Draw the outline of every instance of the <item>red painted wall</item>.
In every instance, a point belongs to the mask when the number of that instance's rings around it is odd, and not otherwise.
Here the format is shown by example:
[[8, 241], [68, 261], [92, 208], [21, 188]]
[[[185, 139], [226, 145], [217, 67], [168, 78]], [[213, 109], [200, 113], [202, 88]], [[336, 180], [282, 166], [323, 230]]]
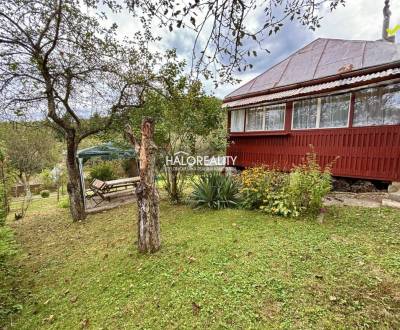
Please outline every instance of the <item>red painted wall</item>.
[[[312, 145], [318, 157], [319, 162], [323, 167], [338, 157], [332, 168], [333, 175], [347, 177], [388, 181], [400, 181], [400, 125], [382, 126], [358, 127], [327, 129], [291, 130], [290, 126], [291, 120], [285, 120], [285, 131], [277, 132], [265, 132], [231, 133], [228, 140], [227, 156], [238, 156], [235, 165], [241, 167], [249, 167], [262, 164], [276, 167], [283, 170], [288, 170], [295, 164], [301, 163], [306, 153], [311, 151], [310, 145]], [[287, 103], [286, 119], [291, 119], [292, 105]], [[350, 113], [350, 125], [352, 124], [353, 106]]]

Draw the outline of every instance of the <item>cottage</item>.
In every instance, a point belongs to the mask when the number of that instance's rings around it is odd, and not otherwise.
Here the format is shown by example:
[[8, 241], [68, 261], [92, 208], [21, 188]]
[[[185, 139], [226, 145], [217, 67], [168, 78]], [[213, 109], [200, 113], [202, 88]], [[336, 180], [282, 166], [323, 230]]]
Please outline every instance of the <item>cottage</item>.
[[224, 100], [224, 106], [228, 111], [229, 144], [227, 150], [228, 156], [237, 157], [236, 166], [241, 168], [262, 164], [276, 167], [285, 170], [300, 162], [312, 144], [322, 166], [339, 157], [334, 164], [332, 171], [335, 176], [386, 181], [400, 181], [400, 46], [391, 39], [371, 41], [327, 39], [321, 38], [312, 42], [230, 94]]

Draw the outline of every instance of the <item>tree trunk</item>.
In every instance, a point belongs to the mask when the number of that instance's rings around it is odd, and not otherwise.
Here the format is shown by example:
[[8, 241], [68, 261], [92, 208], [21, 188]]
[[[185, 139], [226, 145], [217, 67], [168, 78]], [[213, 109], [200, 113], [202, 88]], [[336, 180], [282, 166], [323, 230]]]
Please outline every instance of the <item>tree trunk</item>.
[[165, 181], [166, 179], [165, 186], [171, 202], [174, 203], [180, 203], [180, 198], [181, 196], [179, 178], [178, 179], [179, 173], [178, 174], [179, 168], [178, 168], [174, 166], [165, 166]]
[[[4, 216], [8, 216], [7, 215], [9, 212], [8, 190], [6, 179], [6, 176], [4, 167], [4, 162], [2, 161], [0, 161], [0, 176], [2, 188], [1, 187], [0, 192], [2, 195], [0, 199], [3, 203], [4, 210]], [[0, 221], [1, 222], [1, 218]]]
[[138, 251], [145, 253], [153, 253], [159, 250], [161, 244], [159, 218], [159, 197], [155, 182], [155, 170], [156, 152], [157, 148], [154, 143], [153, 139], [154, 129], [154, 121], [150, 118], [144, 118], [141, 127], [141, 142], [139, 154], [140, 166], [140, 182], [137, 187], [136, 191], [138, 208]]
[[32, 195], [30, 189], [29, 177], [25, 174], [20, 175], [20, 179], [24, 187], [24, 196], [23, 201], [21, 207], [21, 215], [22, 219], [24, 217], [32, 199]]
[[74, 136], [67, 136], [67, 156], [66, 163], [68, 176], [67, 183], [67, 190], [69, 197], [70, 210], [73, 221], [85, 220], [86, 214], [82, 197], [83, 195], [80, 179], [80, 175], [76, 156], [77, 150], [77, 143]]
[[178, 189], [178, 177], [177, 179], [178, 174], [177, 171], [178, 169], [171, 167], [170, 170], [171, 171], [170, 174], [171, 192], [171, 197], [173, 202], [179, 203], [180, 202], [179, 198]]

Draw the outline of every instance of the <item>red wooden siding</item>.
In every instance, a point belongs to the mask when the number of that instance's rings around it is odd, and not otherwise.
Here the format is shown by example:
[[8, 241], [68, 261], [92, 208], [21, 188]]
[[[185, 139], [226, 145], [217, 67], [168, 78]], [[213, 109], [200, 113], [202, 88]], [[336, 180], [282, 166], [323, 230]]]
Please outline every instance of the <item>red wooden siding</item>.
[[[246, 167], [263, 164], [286, 170], [290, 169], [294, 164], [299, 164], [310, 149], [310, 145], [314, 146], [314, 149], [318, 156], [320, 164], [324, 166], [339, 156], [332, 169], [333, 175], [338, 176], [389, 181], [400, 181], [400, 124], [391, 126], [378, 126], [350, 128], [297, 130], [286, 131], [282, 135], [252, 134], [230, 134], [227, 154], [231, 156], [237, 156], [236, 166]], [[287, 113], [292, 111], [289, 105]]]

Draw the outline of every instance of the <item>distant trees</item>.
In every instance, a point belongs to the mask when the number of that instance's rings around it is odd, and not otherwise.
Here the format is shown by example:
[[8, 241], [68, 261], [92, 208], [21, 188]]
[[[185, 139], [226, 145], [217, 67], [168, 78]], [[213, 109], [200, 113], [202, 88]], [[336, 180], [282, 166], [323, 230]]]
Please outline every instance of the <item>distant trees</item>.
[[3, 127], [1, 131], [0, 137], [3, 141], [9, 164], [15, 171], [16, 176], [24, 188], [24, 198], [21, 207], [20, 217], [23, 217], [30, 203], [32, 195], [30, 188], [30, 179], [32, 175], [40, 173], [45, 168], [54, 166], [60, 158], [60, 154], [55, 141], [54, 136], [51, 131], [41, 128], [18, 125], [18, 127]]

